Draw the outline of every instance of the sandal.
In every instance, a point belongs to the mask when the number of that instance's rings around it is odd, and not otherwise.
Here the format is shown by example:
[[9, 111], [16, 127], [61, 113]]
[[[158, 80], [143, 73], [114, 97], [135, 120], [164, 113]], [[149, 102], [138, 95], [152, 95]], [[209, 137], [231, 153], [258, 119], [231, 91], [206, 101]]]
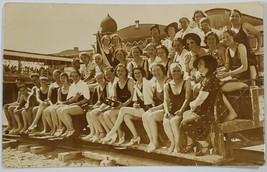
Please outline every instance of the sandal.
[[200, 150], [197, 152], [196, 152], [195, 156], [203, 156], [209, 154], [209, 145], [205, 146], [202, 146], [200, 143], [199, 147], [200, 145]]

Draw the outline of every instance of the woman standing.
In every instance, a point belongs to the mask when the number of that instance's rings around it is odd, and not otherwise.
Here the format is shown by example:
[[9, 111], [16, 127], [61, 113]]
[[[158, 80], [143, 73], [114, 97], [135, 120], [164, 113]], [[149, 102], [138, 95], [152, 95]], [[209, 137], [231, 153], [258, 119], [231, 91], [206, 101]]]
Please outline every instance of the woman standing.
[[118, 63], [118, 61], [113, 54], [114, 53], [112, 49], [111, 51], [111, 40], [110, 36], [106, 35], [105, 35], [101, 38], [102, 46], [103, 50], [107, 59], [109, 63], [112, 67], [116, 67]]
[[144, 59], [141, 57], [142, 53], [142, 50], [137, 46], [133, 46], [131, 49], [131, 55], [133, 58], [133, 60], [129, 62], [127, 66], [127, 70], [129, 71], [129, 76], [133, 76], [133, 72], [132, 74], [133, 68], [138, 67], [140, 67], [144, 69], [146, 73], [146, 76], [144, 77], [148, 78], [149, 74], [149, 68], [148, 61]]
[[153, 76], [151, 72], [151, 70], [152, 66], [156, 63], [160, 63], [161, 61], [161, 60], [157, 55], [157, 51], [156, 47], [153, 43], [149, 43], [144, 49], [144, 51], [147, 55], [148, 56], [148, 60], [149, 74], [148, 79], [151, 79]]
[[160, 58], [161, 59], [161, 63], [165, 68], [165, 75], [169, 74], [168, 73], [169, 67], [172, 62], [172, 60], [168, 58], [169, 52], [167, 48], [163, 45], [159, 45], [158, 47], [157, 45], [157, 54]]
[[127, 54], [123, 49], [117, 49], [114, 54], [115, 56], [115, 57], [119, 63], [114, 67], [114, 68], [119, 64], [123, 64], [121, 65], [127, 66], [127, 62], [126, 58]]
[[165, 113], [163, 121], [164, 130], [168, 137], [171, 143], [168, 152], [179, 152], [180, 150], [180, 131], [179, 126], [182, 119], [182, 115], [185, 110], [188, 109], [190, 100], [191, 98], [191, 91], [192, 93], [190, 80], [184, 80], [183, 77], [183, 73], [181, 67], [178, 63], [172, 63], [170, 67], [171, 74], [172, 78], [172, 80], [164, 85], [164, 109]]
[[172, 45], [173, 42], [176, 34], [178, 31], [178, 24], [175, 22], [173, 22], [166, 26], [164, 30], [167, 35], [168, 35], [165, 39], [161, 40], [163, 46], [164, 44], [165, 48], [166, 46], [169, 52], [173, 52]]
[[95, 54], [93, 58], [94, 58], [96, 64], [95, 71], [98, 72], [104, 72], [105, 70], [108, 66], [103, 62], [103, 58], [101, 54]]

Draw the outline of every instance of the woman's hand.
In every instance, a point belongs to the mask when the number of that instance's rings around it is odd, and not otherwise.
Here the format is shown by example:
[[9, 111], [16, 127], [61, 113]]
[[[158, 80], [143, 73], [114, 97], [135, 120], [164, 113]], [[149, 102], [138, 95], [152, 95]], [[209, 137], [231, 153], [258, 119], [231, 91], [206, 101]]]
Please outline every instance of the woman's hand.
[[183, 114], [183, 112], [179, 110], [178, 110], [173, 114], [177, 116], [182, 116]]
[[223, 71], [218, 71], [216, 76], [220, 79], [225, 78], [229, 76], [230, 76], [229, 72]]
[[134, 108], [141, 108], [139, 103], [136, 103], [136, 101], [133, 105]]
[[123, 103], [119, 102], [120, 104], [116, 107], [114, 108], [116, 109], [120, 109], [120, 108], [125, 106]]

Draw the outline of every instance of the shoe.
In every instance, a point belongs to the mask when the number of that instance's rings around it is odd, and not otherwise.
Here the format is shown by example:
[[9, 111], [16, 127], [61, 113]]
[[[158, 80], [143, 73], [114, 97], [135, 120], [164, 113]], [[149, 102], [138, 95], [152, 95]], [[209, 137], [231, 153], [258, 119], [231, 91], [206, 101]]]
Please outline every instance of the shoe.
[[112, 136], [113, 138], [115, 134], [111, 136], [108, 134], [103, 138], [101, 139], [102, 143], [108, 142], [112, 140]]
[[102, 141], [102, 144], [107, 144], [105, 143], [111, 144], [115, 142], [117, 138], [117, 133], [113, 134], [112, 136], [108, 136], [107, 138], [107, 136], [99, 140]]
[[188, 145], [183, 149], [180, 151], [183, 153], [189, 153], [194, 152], [194, 144], [193, 143], [189, 145]]
[[67, 137], [68, 137], [72, 136], [75, 132], [75, 130], [71, 130], [71, 132], [70, 130], [66, 136]]
[[67, 135], [69, 131], [67, 130], [60, 136], [62, 137], [66, 137], [66, 135]]
[[152, 142], [149, 146], [148, 144], [147, 152], [150, 153], [157, 149], [157, 148]]
[[33, 129], [37, 128], [37, 124], [33, 124], [27, 129], [30, 130], [35, 130]]
[[205, 147], [200, 144], [200, 150], [197, 152], [196, 152], [195, 156], [203, 156], [209, 154], [209, 145], [205, 146]]
[[131, 139], [131, 141], [124, 146], [131, 146], [137, 143], [138, 144], [140, 144], [141, 139], [139, 135], [136, 139]]
[[84, 141], [89, 141], [91, 137], [92, 136], [88, 135], [83, 137], [80, 139]]
[[120, 145], [124, 143], [125, 141], [125, 133], [124, 131], [122, 135], [119, 139], [119, 141], [117, 145], [119, 146]]
[[58, 137], [63, 133], [63, 129], [57, 129], [55, 133], [54, 132], [54, 136]]

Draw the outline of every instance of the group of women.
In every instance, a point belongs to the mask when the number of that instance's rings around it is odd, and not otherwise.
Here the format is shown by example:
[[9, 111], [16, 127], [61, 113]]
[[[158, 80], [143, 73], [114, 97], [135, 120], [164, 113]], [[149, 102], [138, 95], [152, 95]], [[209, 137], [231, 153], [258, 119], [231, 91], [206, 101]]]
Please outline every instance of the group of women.
[[[26, 103], [25, 108], [21, 110], [23, 125], [18, 119], [19, 127], [13, 131], [22, 133], [36, 128], [40, 118], [43, 123], [43, 134], [50, 130], [49, 134], [54, 136], [69, 137], [76, 133], [70, 116], [86, 114], [86, 119], [90, 130], [89, 134], [81, 138], [86, 141], [109, 143], [111, 144], [117, 141], [118, 145], [130, 146], [141, 142], [140, 131], [136, 129], [134, 121], [138, 120], [142, 121], [144, 130], [149, 140], [146, 151], [151, 152], [160, 147], [158, 125], [162, 125], [166, 135], [170, 141], [169, 152], [191, 152], [195, 146], [199, 147], [195, 155], [200, 156], [208, 153], [212, 143], [209, 138], [210, 129], [214, 121], [214, 103], [219, 103], [227, 108], [228, 112], [227, 116], [220, 116], [224, 120], [232, 120], [238, 117], [224, 93], [234, 91], [248, 86], [250, 84], [245, 80], [254, 79], [256, 74], [248, 43], [248, 34], [254, 34], [258, 39], [257, 51], [261, 45], [261, 38], [258, 31], [249, 24], [240, 22], [241, 14], [238, 10], [233, 10], [230, 14], [230, 20], [232, 24], [232, 29], [227, 29], [222, 32], [221, 40], [215, 32], [207, 32], [204, 39], [206, 47], [201, 47], [201, 37], [196, 33], [188, 33], [182, 37], [175, 38], [173, 33], [178, 31], [176, 24], [171, 24], [166, 27], [166, 32], [171, 33], [172, 48], [164, 45], [156, 45], [152, 42], [148, 43], [143, 50], [137, 46], [133, 46], [128, 54], [133, 60], [126, 60], [128, 53], [124, 44], [118, 34], [110, 36], [106, 35], [101, 38], [103, 54], [96, 54], [92, 57], [84, 54], [79, 55], [83, 62], [87, 56], [91, 64], [95, 59], [94, 86], [90, 87], [83, 79], [85, 71], [80, 71], [78, 67], [70, 73], [71, 83], [68, 75], [57, 70], [54, 71], [54, 78], [55, 82], [48, 86], [48, 79], [43, 76], [39, 77], [40, 82], [28, 97], [36, 96], [37, 100], [35, 103]], [[124, 122], [132, 135], [131, 139], [126, 144], [125, 133], [122, 128]], [[199, 22], [201, 17], [205, 17], [203, 12], [197, 10], [194, 16], [194, 21]], [[237, 78], [238, 80], [233, 82], [224, 78]], [[174, 59], [170, 58], [169, 53], [174, 53]], [[93, 93], [90, 94], [89, 88], [93, 88]], [[217, 113], [224, 110], [218, 109]]]

